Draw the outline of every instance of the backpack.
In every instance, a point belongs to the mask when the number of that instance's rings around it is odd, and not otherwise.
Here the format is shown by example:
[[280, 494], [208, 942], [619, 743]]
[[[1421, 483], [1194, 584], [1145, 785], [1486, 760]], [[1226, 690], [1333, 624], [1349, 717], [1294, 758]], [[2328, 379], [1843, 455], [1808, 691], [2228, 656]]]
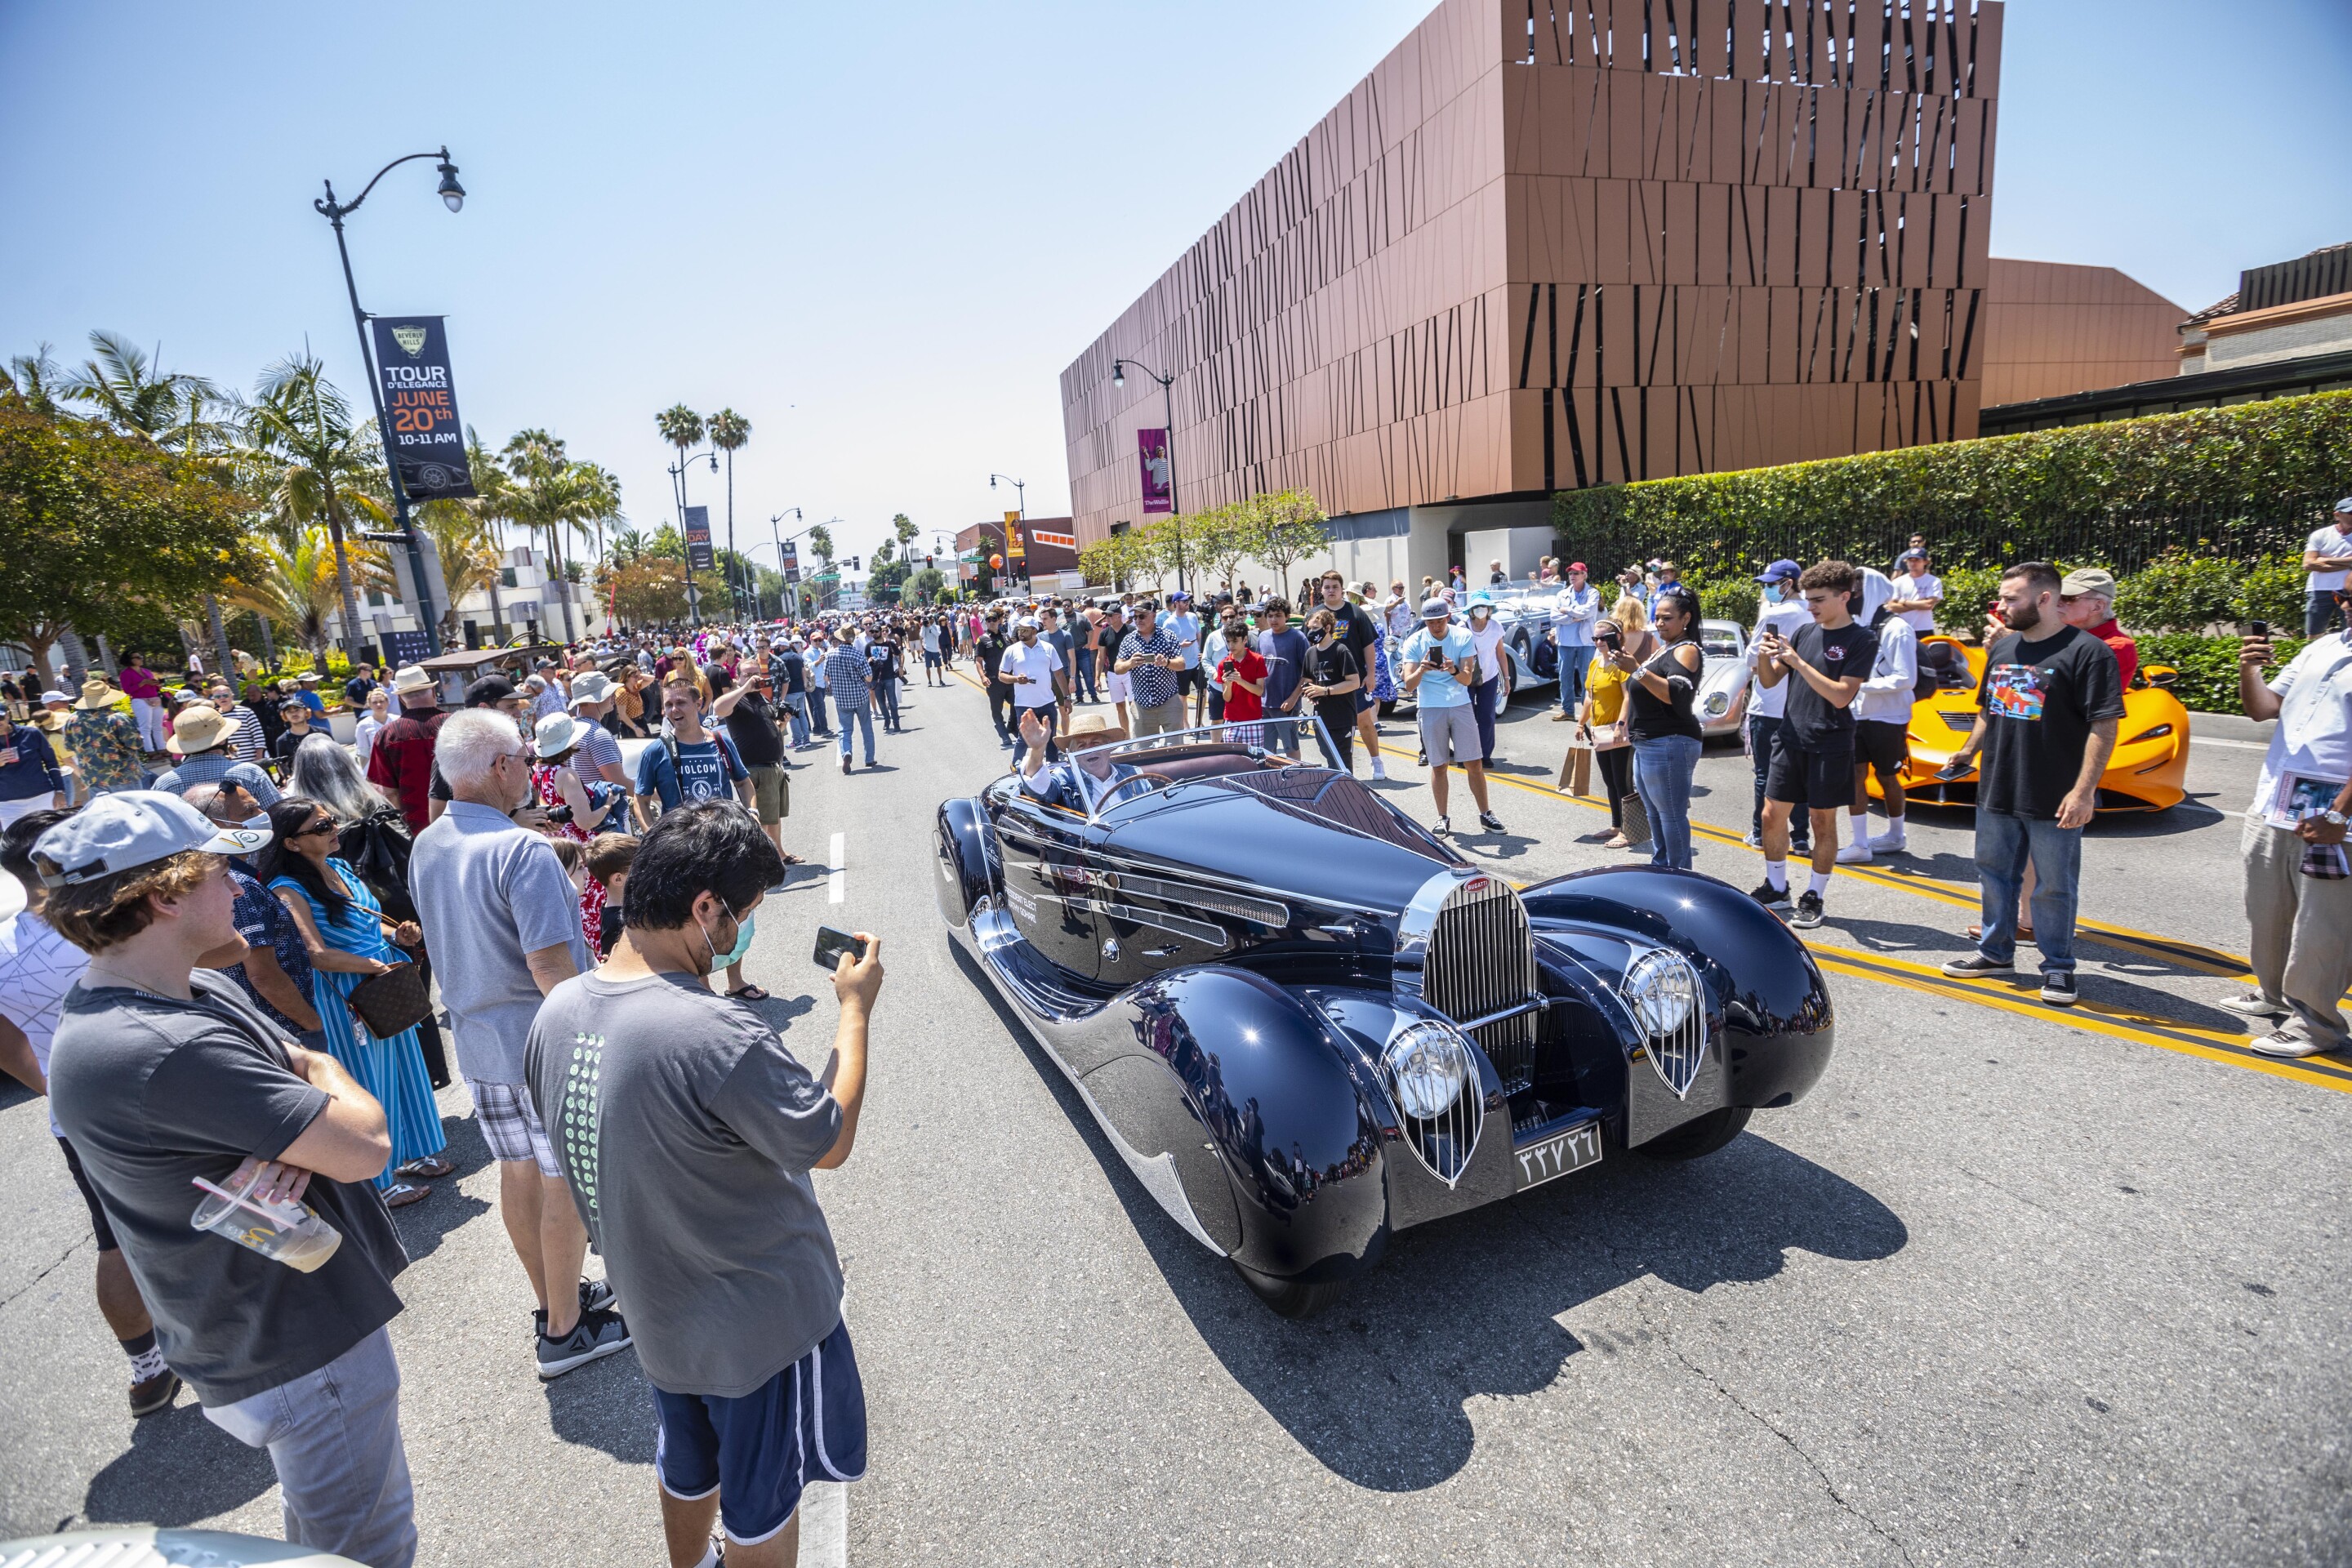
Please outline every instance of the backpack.
[[408, 889], [409, 864], [413, 842], [404, 819], [397, 809], [386, 806], [343, 828], [339, 837], [337, 854], [357, 872], [385, 912], [397, 921], [413, 921], [420, 918]]

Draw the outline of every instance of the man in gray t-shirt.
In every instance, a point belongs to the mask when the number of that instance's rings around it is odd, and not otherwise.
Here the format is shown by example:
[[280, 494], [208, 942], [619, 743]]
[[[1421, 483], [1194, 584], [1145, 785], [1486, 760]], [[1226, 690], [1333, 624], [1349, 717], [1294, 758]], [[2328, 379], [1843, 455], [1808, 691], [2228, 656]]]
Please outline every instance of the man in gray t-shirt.
[[732, 801], [708, 801], [665, 813], [640, 844], [627, 882], [625, 933], [603, 969], [560, 984], [540, 1010], [529, 1047], [529, 1079], [575, 1200], [625, 1302], [662, 1428], [656, 1458], [665, 1530], [672, 1543], [702, 1540], [717, 1513], [734, 1544], [781, 1541], [774, 1561], [793, 1562], [794, 1510], [808, 1479], [855, 1480], [864, 1470], [863, 1394], [841, 1312], [842, 1272], [809, 1173], [845, 1163], [855, 1137], [865, 1087], [866, 1022], [882, 981], [877, 939], [833, 977], [841, 1009], [831, 1061], [813, 1078], [751, 1005], [712, 993], [708, 981], [784, 867], [754, 817]]
[[436, 738], [434, 763], [453, 794], [449, 808], [416, 836], [410, 861], [410, 887], [481, 1131], [499, 1171], [501, 1216], [537, 1296], [538, 1371], [549, 1379], [627, 1346], [627, 1331], [601, 1287], [577, 1286], [587, 1244], [525, 1082], [524, 1050], [543, 994], [594, 963], [583, 934], [577, 894], [545, 837], [518, 826], [508, 814], [530, 797], [530, 756], [510, 720], [494, 708], [472, 708], [446, 717]]

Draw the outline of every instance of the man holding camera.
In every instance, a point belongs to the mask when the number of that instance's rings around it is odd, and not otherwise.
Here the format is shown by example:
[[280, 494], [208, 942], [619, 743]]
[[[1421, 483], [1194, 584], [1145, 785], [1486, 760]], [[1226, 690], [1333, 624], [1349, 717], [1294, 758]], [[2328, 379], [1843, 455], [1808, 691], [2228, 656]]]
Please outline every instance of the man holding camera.
[[[2252, 1042], [2252, 1049], [2272, 1057], [2298, 1058], [2352, 1047], [2339, 1000], [2352, 984], [2352, 864], [2347, 864], [2347, 819], [2352, 813], [2352, 630], [2315, 638], [2267, 683], [2260, 672], [2273, 656], [2266, 626], [2241, 643], [2240, 688], [2245, 713], [2257, 721], [2277, 720], [2241, 835], [2255, 989], [2221, 1003], [2239, 1014], [2278, 1021], [2273, 1033]], [[2340, 583], [2330, 594], [2330, 616], [2352, 619], [2352, 588]]]
[[626, 931], [602, 970], [568, 980], [550, 995], [531, 1029], [528, 1071], [579, 1209], [628, 1302], [659, 1426], [655, 1473], [671, 1568], [712, 1568], [723, 1549], [709, 1532], [719, 1522], [732, 1568], [772, 1568], [797, 1562], [799, 1502], [809, 1480], [857, 1480], [866, 1468], [866, 1403], [842, 1310], [842, 1270], [810, 1173], [845, 1164], [856, 1139], [866, 1083], [868, 1022], [883, 980], [878, 938], [859, 934], [863, 954], [842, 953], [832, 980], [840, 1009], [830, 1062], [813, 1078], [755, 1011], [711, 993], [709, 979], [783, 868], [749, 817], [725, 802], [704, 802], [664, 816], [638, 847], [626, 884]]

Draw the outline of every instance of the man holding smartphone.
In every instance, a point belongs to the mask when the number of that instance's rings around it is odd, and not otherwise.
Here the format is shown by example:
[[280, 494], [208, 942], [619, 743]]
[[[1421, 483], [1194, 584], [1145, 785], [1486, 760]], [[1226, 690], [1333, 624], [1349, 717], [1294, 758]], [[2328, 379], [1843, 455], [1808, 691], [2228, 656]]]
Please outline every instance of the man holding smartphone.
[[1437, 817], [1433, 830], [1441, 836], [1452, 833], [1448, 806], [1450, 765], [1461, 765], [1465, 773], [1483, 827], [1498, 834], [1505, 829], [1489, 807], [1481, 742], [1468, 689], [1478, 679], [1478, 657], [1471, 634], [1450, 625], [1451, 607], [1443, 597], [1431, 597], [1422, 606], [1423, 627], [1406, 638], [1400, 648], [1402, 687], [1415, 697], [1421, 739], [1425, 752]]
[[866, 1085], [868, 1023], [883, 981], [878, 939], [862, 932], [863, 958], [842, 954], [833, 983], [840, 1009], [830, 1061], [813, 1077], [751, 1006], [715, 994], [709, 982], [783, 866], [751, 816], [722, 801], [667, 813], [640, 843], [627, 879], [625, 934], [603, 968], [558, 985], [534, 1021], [528, 1058], [534, 1096], [552, 1109], [548, 1131], [582, 1215], [628, 1306], [660, 1428], [655, 1473], [671, 1568], [702, 1568], [720, 1560], [711, 1525], [723, 1526], [725, 1561], [736, 1568], [773, 1568], [797, 1562], [799, 1501], [809, 1480], [858, 1480], [866, 1468], [866, 1406], [856, 1362], [843, 1319], [841, 1267], [809, 1173], [843, 1165], [856, 1140]]
[[1811, 621], [1786, 638], [1769, 629], [1759, 635], [1758, 679], [1768, 690], [1788, 682], [1790, 690], [1767, 784], [1762, 830], [1767, 880], [1753, 894], [1769, 908], [1790, 908], [1788, 868], [1790, 816], [1799, 805], [1807, 809], [1811, 832], [1811, 886], [1795, 900], [1790, 924], [1804, 930], [1818, 927], [1824, 920], [1823, 897], [1833, 871], [1838, 846], [1837, 820], [1852, 793], [1856, 721], [1851, 709], [1876, 658], [1877, 636], [1851, 618], [1850, 598], [1859, 580], [1853, 567], [1843, 561], [1824, 560], [1805, 570], [1797, 582]]
[[1050, 761], [1060, 754], [1052, 738], [1061, 710], [1066, 678], [1061, 650], [1045, 638], [1042, 622], [1038, 616], [1024, 616], [1015, 624], [1016, 641], [1003, 653], [1000, 661], [1000, 678], [1012, 688], [1014, 731], [1026, 734], [1029, 726], [1024, 721], [1034, 716], [1047, 732], [1046, 752]]

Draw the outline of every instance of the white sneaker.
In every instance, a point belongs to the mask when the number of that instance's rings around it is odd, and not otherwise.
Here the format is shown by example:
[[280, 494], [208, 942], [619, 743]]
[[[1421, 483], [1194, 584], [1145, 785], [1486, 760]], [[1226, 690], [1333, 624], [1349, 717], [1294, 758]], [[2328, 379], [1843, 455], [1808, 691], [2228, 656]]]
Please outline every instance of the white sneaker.
[[1838, 850], [1835, 858], [1837, 864], [1867, 864], [1873, 859], [1872, 846], [1864, 843], [1849, 844]]
[[1387, 775], [1383, 759], [1377, 756], [1371, 759], [1371, 771], [1370, 777], [1375, 780], [1387, 780]]
[[2251, 1049], [2266, 1056], [2285, 1058], [2298, 1058], [2322, 1054], [2333, 1048], [2328, 1043], [2309, 1038], [2289, 1028], [2283, 1027], [2273, 1033], [2251, 1042]]
[[1432, 830], [1434, 835], [1441, 836], [1447, 836], [1451, 835], [1450, 816], [1441, 816], [1436, 821]]
[[1906, 836], [1899, 832], [1870, 837], [1867, 842], [1871, 851], [1895, 854], [1907, 854]]

